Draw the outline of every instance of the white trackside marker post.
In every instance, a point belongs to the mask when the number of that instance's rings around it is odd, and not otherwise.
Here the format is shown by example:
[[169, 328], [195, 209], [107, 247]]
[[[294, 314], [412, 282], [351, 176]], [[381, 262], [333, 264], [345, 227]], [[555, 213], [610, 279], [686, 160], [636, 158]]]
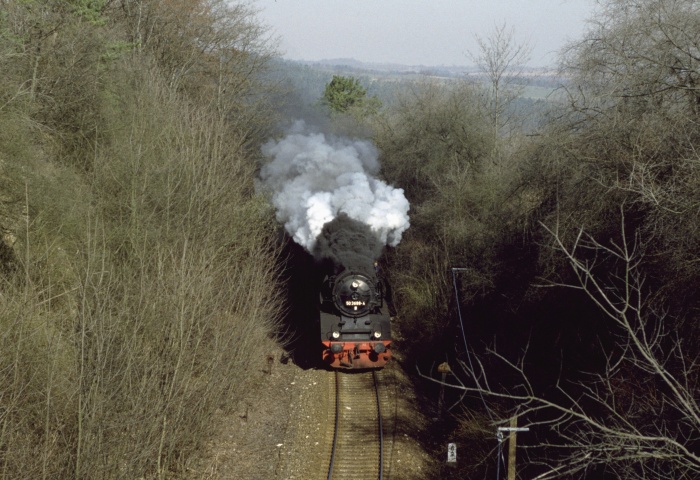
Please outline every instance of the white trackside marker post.
[[457, 448], [456, 443], [448, 443], [447, 456], [447, 463], [456, 463], [457, 461]]

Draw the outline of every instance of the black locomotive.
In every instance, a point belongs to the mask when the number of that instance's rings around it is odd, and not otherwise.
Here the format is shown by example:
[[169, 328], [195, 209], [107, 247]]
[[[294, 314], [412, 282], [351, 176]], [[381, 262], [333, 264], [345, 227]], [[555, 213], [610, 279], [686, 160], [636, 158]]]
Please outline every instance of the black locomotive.
[[371, 275], [348, 270], [327, 278], [323, 282], [320, 298], [320, 330], [323, 347], [323, 361], [333, 368], [354, 369], [381, 368], [391, 359], [391, 341], [390, 318], [387, 302], [384, 297], [384, 289], [377, 275]]

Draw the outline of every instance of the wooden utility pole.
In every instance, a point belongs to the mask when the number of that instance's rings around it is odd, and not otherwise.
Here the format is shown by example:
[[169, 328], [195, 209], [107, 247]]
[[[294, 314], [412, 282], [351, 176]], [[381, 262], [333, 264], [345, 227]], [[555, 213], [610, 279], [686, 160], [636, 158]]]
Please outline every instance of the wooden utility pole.
[[[526, 427], [517, 427], [517, 416], [510, 418], [510, 427], [501, 427], [497, 428], [499, 441], [499, 471], [500, 469], [500, 458], [501, 452], [500, 444], [502, 441], [504, 431], [509, 433], [509, 448], [508, 465], [507, 476], [508, 480], [516, 480], [516, 438], [517, 432], [525, 432], [530, 430]], [[497, 472], [497, 479], [499, 474]]]
[[517, 443], [516, 445], [517, 431], [517, 416], [513, 416], [510, 420], [510, 427], [508, 457], [508, 465], [507, 476], [508, 480], [516, 480], [516, 451]]

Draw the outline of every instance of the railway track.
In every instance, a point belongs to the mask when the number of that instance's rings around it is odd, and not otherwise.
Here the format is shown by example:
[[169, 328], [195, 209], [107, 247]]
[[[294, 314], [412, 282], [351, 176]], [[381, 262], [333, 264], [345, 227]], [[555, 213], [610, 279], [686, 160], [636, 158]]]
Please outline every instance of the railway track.
[[387, 449], [383, 437], [387, 427], [383, 423], [381, 407], [384, 402], [380, 388], [381, 372], [347, 373], [335, 372], [335, 428], [328, 470], [327, 480], [381, 480], [387, 477], [383, 469], [387, 462], [386, 455]]

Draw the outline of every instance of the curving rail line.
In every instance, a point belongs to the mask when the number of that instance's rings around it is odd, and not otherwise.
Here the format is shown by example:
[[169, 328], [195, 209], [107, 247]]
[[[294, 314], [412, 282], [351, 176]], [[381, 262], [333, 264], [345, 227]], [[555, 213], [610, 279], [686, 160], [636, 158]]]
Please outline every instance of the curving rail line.
[[344, 373], [336, 372], [336, 408], [334, 437], [328, 472], [328, 480], [383, 480], [383, 462], [384, 444], [378, 374], [374, 371], [362, 373]]

